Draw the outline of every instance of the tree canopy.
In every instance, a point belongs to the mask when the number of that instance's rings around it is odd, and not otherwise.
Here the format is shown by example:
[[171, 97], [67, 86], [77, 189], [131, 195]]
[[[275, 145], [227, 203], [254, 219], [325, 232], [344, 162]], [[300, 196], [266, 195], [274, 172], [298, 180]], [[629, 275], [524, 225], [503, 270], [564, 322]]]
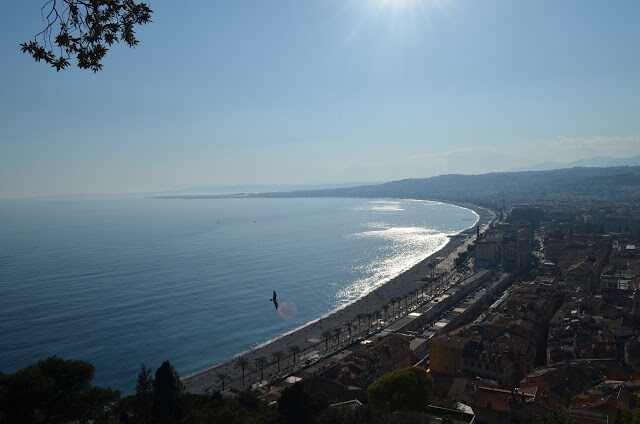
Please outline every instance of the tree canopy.
[[98, 387], [92, 387], [90, 383], [93, 378], [95, 370], [93, 365], [84, 361], [66, 360], [54, 356], [40, 361], [12, 374], [0, 375], [0, 422], [15, 423], [65, 423], [71, 421], [78, 421], [82, 423], [99, 418], [104, 414], [106, 405], [119, 399], [119, 392]]
[[309, 394], [304, 391], [302, 384], [296, 383], [283, 390], [281, 398], [279, 402], [279, 412], [285, 418], [287, 423], [303, 424], [313, 422], [313, 420], [322, 410], [327, 408], [328, 403], [324, 395], [318, 394]]
[[153, 381], [153, 388], [154, 394], [152, 411], [154, 417], [159, 423], [166, 424], [175, 424], [180, 422], [183, 413], [182, 394], [182, 385], [179, 376], [169, 361], [164, 361], [160, 367], [156, 370], [155, 377]]
[[410, 367], [388, 373], [375, 380], [369, 387], [367, 391], [367, 396], [369, 404], [373, 409], [389, 412], [404, 411], [422, 411], [429, 402], [434, 388], [434, 383], [432, 378], [424, 369], [417, 367]]
[[151, 369], [147, 368], [145, 364], [142, 364], [140, 372], [138, 376], [136, 387], [136, 392], [134, 400], [134, 414], [136, 421], [141, 424], [149, 424], [152, 422], [151, 418], [152, 414], [154, 391], [154, 381], [151, 375]]
[[102, 61], [111, 45], [122, 42], [133, 48], [139, 42], [135, 34], [135, 26], [151, 22], [152, 11], [146, 3], [132, 0], [45, 0], [41, 12], [45, 26], [43, 30], [36, 34], [33, 41], [21, 43], [21, 52], [30, 54], [37, 62], [44, 61], [59, 71], [68, 67], [74, 56], [80, 69], [89, 69], [96, 72], [102, 69]]

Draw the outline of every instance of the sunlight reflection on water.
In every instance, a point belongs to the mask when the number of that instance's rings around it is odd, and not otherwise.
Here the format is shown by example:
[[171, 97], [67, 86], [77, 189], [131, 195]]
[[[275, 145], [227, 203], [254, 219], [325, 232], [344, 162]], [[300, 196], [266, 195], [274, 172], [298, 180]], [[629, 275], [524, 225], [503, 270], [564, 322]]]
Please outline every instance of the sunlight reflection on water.
[[353, 234], [349, 237], [360, 238], [381, 238], [392, 242], [388, 247], [391, 251], [386, 259], [375, 261], [369, 261], [365, 264], [354, 266], [353, 271], [363, 272], [369, 276], [355, 281], [338, 292], [336, 297], [340, 305], [344, 305], [353, 301], [377, 288], [402, 272], [410, 268], [444, 246], [448, 240], [448, 234], [431, 229], [419, 227], [388, 227], [381, 223], [369, 223], [367, 227], [376, 229]]

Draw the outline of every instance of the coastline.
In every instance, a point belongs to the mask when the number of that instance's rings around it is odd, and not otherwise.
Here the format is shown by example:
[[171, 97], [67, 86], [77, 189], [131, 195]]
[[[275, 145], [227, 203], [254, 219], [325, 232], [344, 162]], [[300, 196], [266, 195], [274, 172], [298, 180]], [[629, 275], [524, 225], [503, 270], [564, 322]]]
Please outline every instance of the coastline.
[[[434, 201], [445, 203], [473, 211], [478, 217], [475, 224], [455, 235], [448, 236], [448, 241], [440, 248], [416, 264], [360, 298], [330, 313], [216, 365], [182, 378], [182, 382], [186, 392], [204, 393], [219, 385], [218, 374], [226, 375], [225, 387], [242, 388], [242, 372], [236, 365], [237, 359], [241, 357], [248, 359], [248, 365], [245, 371], [246, 388], [263, 379], [259, 378], [261, 373], [254, 364], [257, 358], [265, 358], [268, 364], [263, 368], [265, 380], [280, 376], [280, 369], [292, 365], [291, 348], [299, 348], [296, 365], [307, 359], [325, 355], [325, 341], [322, 333], [331, 332], [338, 327], [343, 329], [346, 322], [354, 323], [359, 315], [380, 311], [391, 299], [407, 295], [426, 283], [422, 278], [429, 273], [429, 264], [436, 258], [446, 258], [439, 267], [443, 270], [450, 258], [454, 257], [466, 240], [461, 234], [475, 235], [476, 226], [485, 226], [493, 215], [492, 212], [478, 206], [458, 203]], [[278, 366], [274, 357], [278, 351], [283, 355]]]

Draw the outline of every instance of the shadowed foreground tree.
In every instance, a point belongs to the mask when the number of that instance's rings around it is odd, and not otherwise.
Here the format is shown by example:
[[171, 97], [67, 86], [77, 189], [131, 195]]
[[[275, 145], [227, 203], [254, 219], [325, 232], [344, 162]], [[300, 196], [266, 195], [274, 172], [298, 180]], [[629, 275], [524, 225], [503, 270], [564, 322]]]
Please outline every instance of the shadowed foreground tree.
[[222, 397], [217, 391], [210, 395], [201, 395], [189, 394], [185, 395], [185, 416], [180, 424], [278, 424], [283, 424], [276, 409], [271, 407], [265, 402], [258, 399], [256, 392], [242, 392], [237, 398]]
[[119, 392], [98, 387], [92, 387], [90, 383], [94, 375], [95, 369], [93, 365], [84, 361], [66, 360], [54, 356], [40, 361], [12, 374], [0, 375], [0, 422], [13, 423], [55, 423], [78, 422], [83, 423], [104, 418], [106, 404], [116, 401], [119, 397]]
[[68, 67], [72, 58], [76, 58], [76, 65], [82, 69], [89, 69], [96, 72], [102, 69], [102, 61], [110, 46], [121, 41], [132, 47], [139, 43], [135, 35], [135, 26], [151, 22], [152, 11], [145, 3], [132, 0], [45, 0], [41, 10], [45, 28], [34, 36], [34, 40], [20, 44], [22, 52], [31, 55], [37, 62], [44, 61], [59, 71]]
[[175, 424], [179, 423], [182, 417], [183, 410], [182, 399], [182, 386], [178, 374], [169, 362], [165, 361], [156, 371], [153, 386], [154, 390], [153, 411], [153, 415], [157, 422], [164, 424]]
[[323, 395], [313, 394], [309, 394], [304, 391], [302, 384], [297, 383], [284, 389], [279, 403], [278, 410], [285, 419], [287, 423], [294, 424], [298, 424], [311, 423], [315, 417], [319, 415], [322, 411], [328, 407], [328, 403], [326, 399]]
[[136, 422], [142, 424], [151, 424], [152, 420], [151, 418], [152, 414], [153, 400], [154, 395], [153, 390], [154, 383], [153, 378], [151, 375], [151, 369], [147, 368], [145, 364], [142, 363], [136, 386], [136, 391], [134, 403], [134, 413]]
[[378, 410], [373, 410], [366, 406], [356, 408], [338, 408], [330, 407], [324, 410], [314, 421], [315, 424], [434, 424], [439, 421], [426, 416], [421, 412], [412, 411], [389, 413], [383, 413]]
[[409, 367], [403, 369], [391, 372], [384, 375], [373, 382], [367, 390], [367, 396], [369, 404], [373, 409], [386, 412], [407, 411], [422, 411], [429, 402], [434, 388], [434, 383], [432, 378], [424, 369], [416, 367]]

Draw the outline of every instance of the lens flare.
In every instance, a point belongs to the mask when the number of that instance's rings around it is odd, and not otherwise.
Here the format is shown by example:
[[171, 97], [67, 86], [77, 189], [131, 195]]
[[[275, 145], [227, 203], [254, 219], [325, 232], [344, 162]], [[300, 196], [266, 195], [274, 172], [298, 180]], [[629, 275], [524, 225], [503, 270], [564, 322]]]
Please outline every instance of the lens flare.
[[291, 319], [296, 317], [298, 311], [297, 307], [294, 302], [286, 301], [281, 303], [278, 309], [278, 312], [280, 316], [284, 319]]

